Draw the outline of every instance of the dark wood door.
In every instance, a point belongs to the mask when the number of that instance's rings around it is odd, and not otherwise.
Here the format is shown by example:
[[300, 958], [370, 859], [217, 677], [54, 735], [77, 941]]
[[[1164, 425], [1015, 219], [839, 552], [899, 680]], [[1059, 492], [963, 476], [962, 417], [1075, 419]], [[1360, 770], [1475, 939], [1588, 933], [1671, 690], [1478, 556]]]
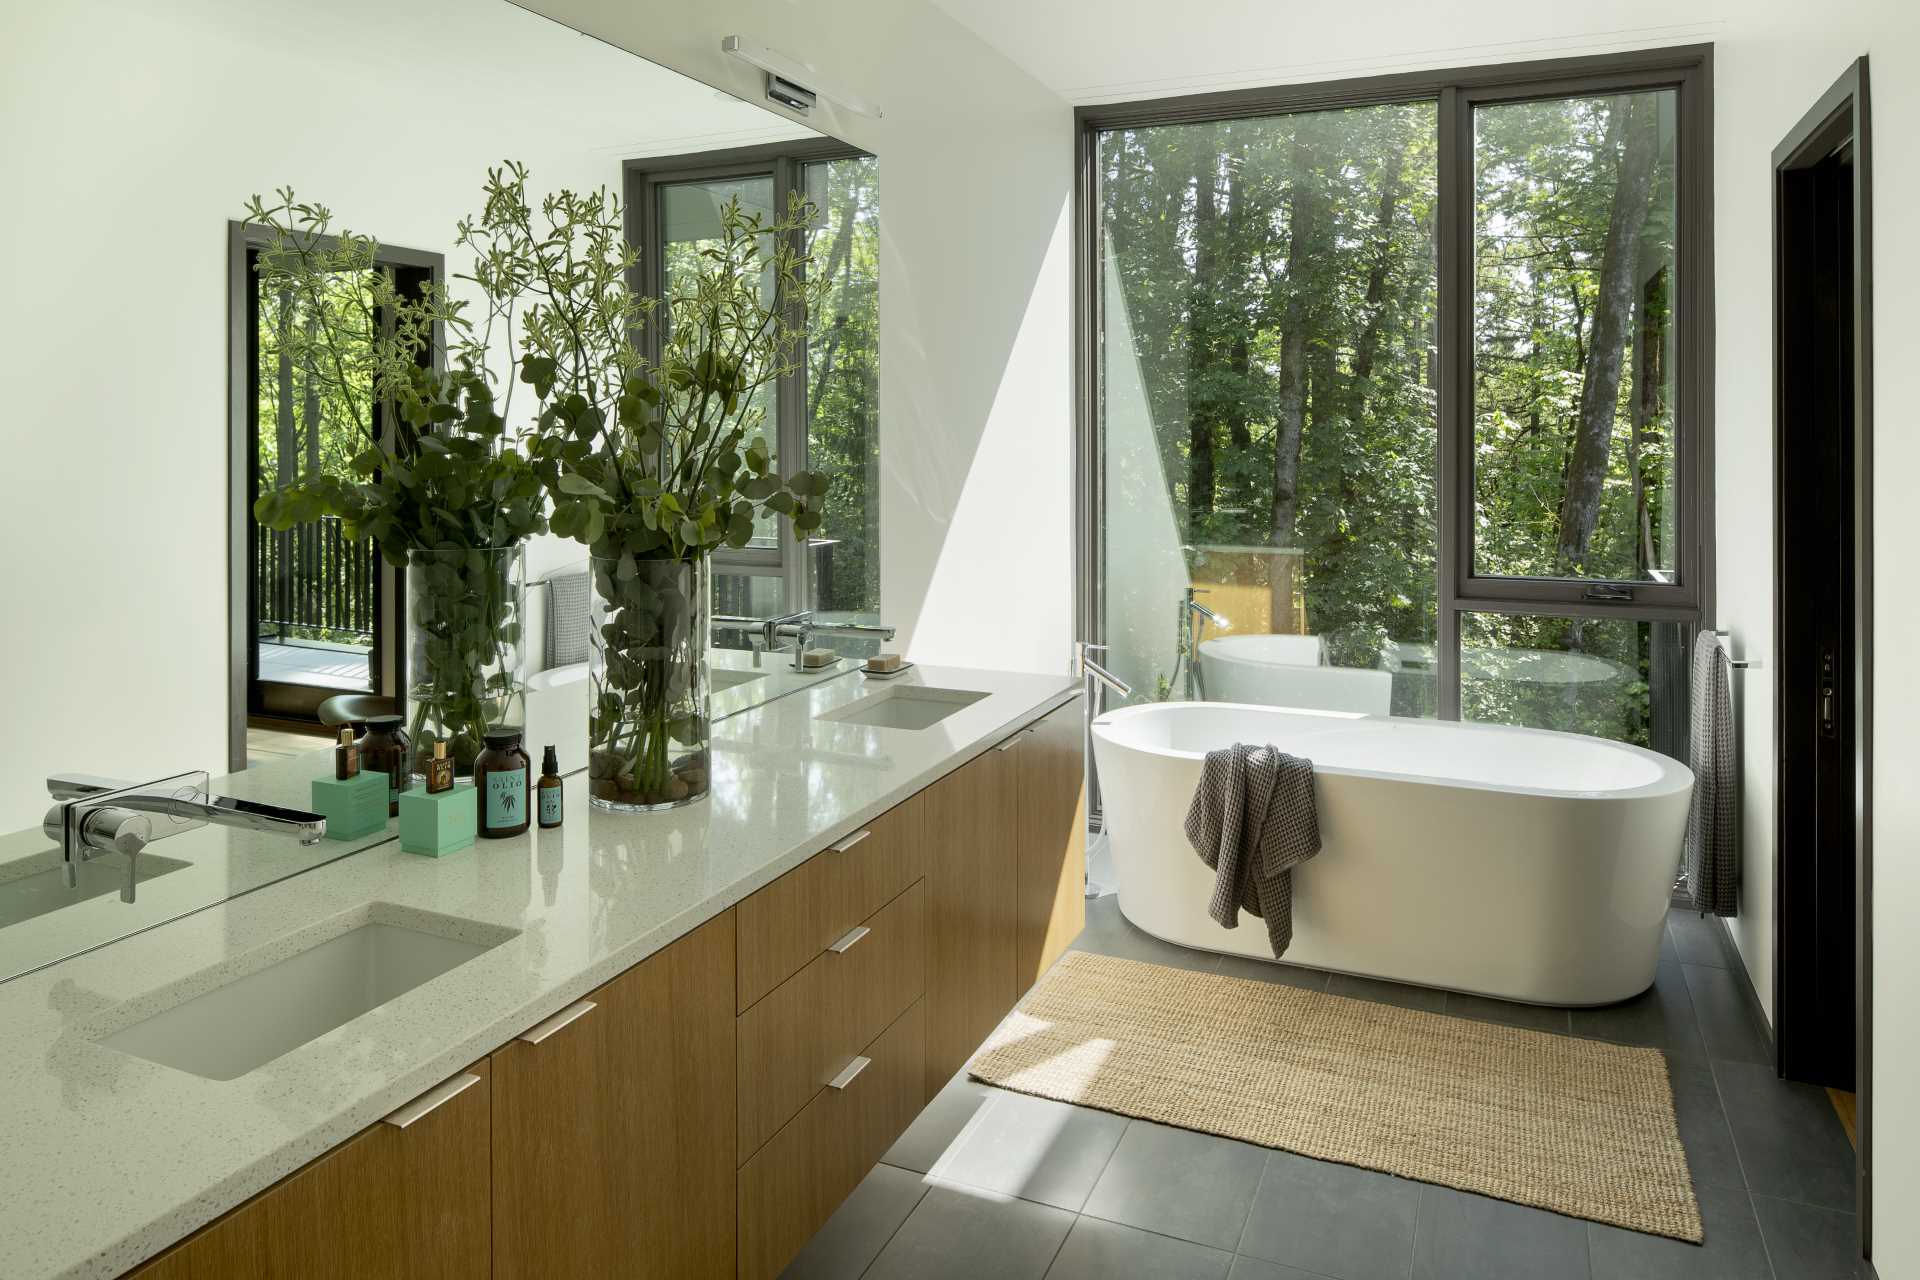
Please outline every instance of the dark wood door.
[[1780, 429], [1776, 464], [1783, 479], [1777, 516], [1779, 547], [1779, 787], [1777, 1037], [1780, 1072], [1788, 1077], [1849, 1091], [1855, 1088], [1856, 895], [1857, 643], [1855, 450], [1853, 177], [1850, 149], [1844, 144], [1815, 162], [1779, 172]]

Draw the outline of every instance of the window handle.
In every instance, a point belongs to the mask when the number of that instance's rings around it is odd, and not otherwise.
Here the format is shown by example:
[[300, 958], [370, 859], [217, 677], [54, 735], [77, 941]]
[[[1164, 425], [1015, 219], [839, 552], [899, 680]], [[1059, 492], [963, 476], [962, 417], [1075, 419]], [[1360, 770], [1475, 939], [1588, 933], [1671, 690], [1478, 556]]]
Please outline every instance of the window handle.
[[1587, 586], [1584, 591], [1584, 598], [1596, 601], [1624, 601], [1629, 602], [1634, 599], [1634, 589], [1630, 586], [1608, 583], [1596, 583]]

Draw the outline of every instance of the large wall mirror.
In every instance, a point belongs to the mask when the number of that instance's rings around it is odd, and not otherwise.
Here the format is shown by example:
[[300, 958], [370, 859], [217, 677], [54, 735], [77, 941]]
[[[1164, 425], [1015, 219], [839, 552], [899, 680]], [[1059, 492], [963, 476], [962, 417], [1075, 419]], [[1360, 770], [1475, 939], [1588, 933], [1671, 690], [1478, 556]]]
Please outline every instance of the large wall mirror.
[[[658, 294], [717, 233], [729, 204], [774, 221], [794, 192], [812, 202], [811, 222], [790, 234], [823, 287], [792, 368], [761, 393], [769, 468], [782, 475], [810, 468], [833, 475], [820, 526], [803, 542], [772, 520], [714, 559], [711, 717], [718, 719], [845, 673], [878, 644], [878, 159], [764, 105], [746, 102], [499, 0], [164, 0], [74, 0], [9, 10], [0, 24], [16, 74], [0, 104], [0, 129], [9, 139], [10, 194], [0, 218], [14, 303], [0, 321], [0, 385], [15, 415], [6, 428], [9, 562], [5, 574], [8, 740], [0, 757], [0, 980], [392, 838], [392, 829], [311, 844], [272, 810], [304, 811], [339, 726], [406, 709], [427, 639], [409, 612], [408, 575], [332, 514], [275, 528], [253, 516], [260, 497], [328, 475], [350, 485], [366, 438], [401, 421], [359, 378], [385, 315], [380, 297], [439, 287], [477, 314], [485, 305], [459, 225], [482, 214], [489, 169], [523, 164], [532, 211], [554, 190], [606, 191], [638, 255], [632, 286]], [[587, 766], [589, 567], [582, 543], [548, 533], [528, 537], [513, 570], [511, 656], [528, 750], [558, 743], [563, 773]], [[49, 809], [101, 787], [163, 779], [210, 811], [168, 816], [149, 853], [72, 858]], [[275, 287], [259, 269], [274, 237], [247, 214], [251, 197], [289, 217], [281, 190], [330, 212], [329, 230], [373, 237], [378, 258], [308, 294]], [[534, 396], [509, 397], [518, 371], [510, 326], [486, 339], [506, 440], [532, 425]], [[842, 659], [823, 668], [798, 669], [782, 619], [807, 610]]]

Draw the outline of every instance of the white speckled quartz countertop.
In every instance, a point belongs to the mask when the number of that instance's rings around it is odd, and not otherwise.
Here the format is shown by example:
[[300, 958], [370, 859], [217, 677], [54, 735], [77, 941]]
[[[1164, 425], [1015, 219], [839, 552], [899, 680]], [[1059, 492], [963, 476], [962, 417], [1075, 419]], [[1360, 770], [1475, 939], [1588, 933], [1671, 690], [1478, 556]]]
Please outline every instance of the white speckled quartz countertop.
[[[662, 814], [626, 816], [591, 811], [582, 773], [567, 779], [565, 826], [477, 846], [440, 860], [404, 854], [389, 842], [0, 986], [0, 1277], [111, 1277], [158, 1252], [691, 930], [1075, 694], [1070, 678], [922, 666], [891, 682], [835, 679], [715, 724], [714, 790], [705, 802]], [[370, 919], [453, 918], [446, 928], [498, 944], [448, 973], [230, 1082], [211, 1081], [107, 1048], [96, 1041], [160, 1010]], [[925, 730], [877, 728], [814, 718], [879, 690], [915, 684], [987, 694]]]

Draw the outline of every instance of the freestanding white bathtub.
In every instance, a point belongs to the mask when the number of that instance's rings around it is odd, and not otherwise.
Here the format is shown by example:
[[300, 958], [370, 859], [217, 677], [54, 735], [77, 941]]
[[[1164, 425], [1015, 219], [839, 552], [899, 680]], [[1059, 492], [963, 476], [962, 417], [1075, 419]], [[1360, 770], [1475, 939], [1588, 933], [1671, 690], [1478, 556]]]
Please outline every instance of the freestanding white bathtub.
[[1180, 945], [1271, 960], [1264, 925], [1243, 914], [1239, 929], [1223, 930], [1206, 915], [1213, 877], [1184, 836], [1183, 825], [1207, 751], [1237, 743], [1268, 744], [1312, 760], [1323, 851], [1294, 872], [1294, 934], [1284, 962], [1531, 1003], [1588, 1007], [1630, 998], [1653, 982], [1694, 779], [1685, 765], [1644, 749], [1578, 735], [1514, 728], [1213, 703], [1161, 703], [1116, 710], [1095, 721], [1092, 730], [1121, 912], [1141, 930]]

